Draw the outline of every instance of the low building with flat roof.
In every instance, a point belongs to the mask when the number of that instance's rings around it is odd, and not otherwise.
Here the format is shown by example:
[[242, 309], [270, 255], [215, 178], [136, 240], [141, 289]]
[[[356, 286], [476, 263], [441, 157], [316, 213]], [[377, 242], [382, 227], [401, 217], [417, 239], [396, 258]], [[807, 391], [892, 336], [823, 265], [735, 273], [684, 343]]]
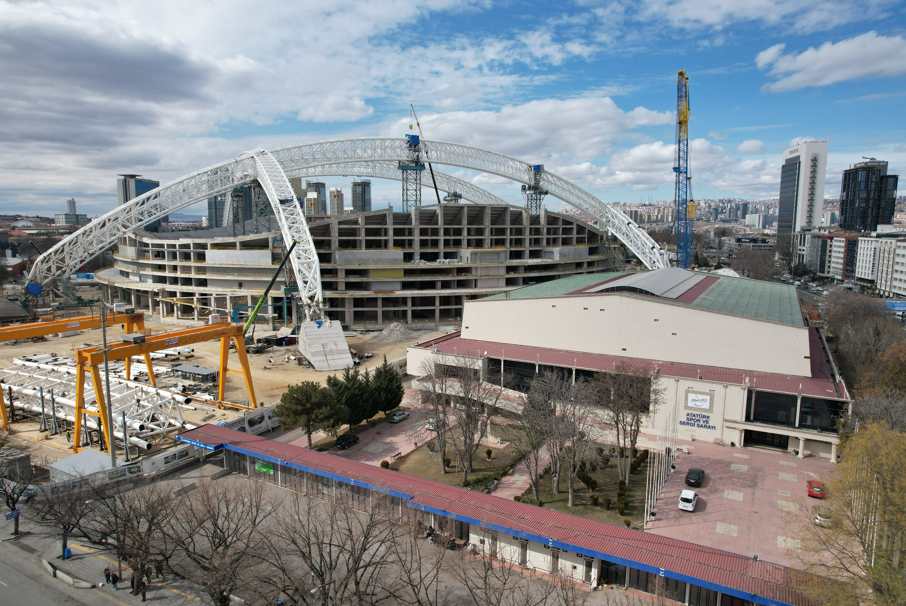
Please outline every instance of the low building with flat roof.
[[408, 348], [408, 373], [419, 376], [435, 359], [477, 367], [487, 377], [514, 375], [518, 388], [525, 389], [539, 372], [567, 372], [576, 380], [621, 368], [656, 373], [665, 403], [646, 417], [642, 432], [666, 435], [676, 426], [680, 440], [699, 439], [740, 446], [764, 446], [837, 460], [837, 420], [849, 412], [851, 398], [818, 328], [808, 326], [794, 286], [671, 268], [642, 272], [622, 272], [574, 276], [474, 301], [465, 305], [462, 330]]

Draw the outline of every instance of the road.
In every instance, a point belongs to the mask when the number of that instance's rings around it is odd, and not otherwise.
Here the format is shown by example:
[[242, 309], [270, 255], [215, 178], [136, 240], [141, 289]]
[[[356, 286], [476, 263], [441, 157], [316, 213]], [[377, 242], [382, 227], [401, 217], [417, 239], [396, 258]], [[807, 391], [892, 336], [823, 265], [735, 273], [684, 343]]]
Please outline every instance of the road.
[[123, 602], [94, 590], [78, 590], [68, 587], [61, 582], [51, 578], [40, 562], [36, 555], [29, 554], [15, 546], [13, 541], [0, 542], [0, 604], [39, 606], [123, 605]]

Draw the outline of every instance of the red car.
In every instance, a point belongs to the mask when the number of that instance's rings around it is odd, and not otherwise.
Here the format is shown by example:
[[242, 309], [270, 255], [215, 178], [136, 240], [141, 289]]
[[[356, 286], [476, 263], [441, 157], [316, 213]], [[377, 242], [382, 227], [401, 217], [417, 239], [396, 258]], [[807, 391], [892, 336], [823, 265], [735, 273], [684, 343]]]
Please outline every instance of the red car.
[[821, 499], [825, 499], [825, 493], [824, 484], [819, 481], [811, 480], [807, 482], [807, 493], [809, 497]]

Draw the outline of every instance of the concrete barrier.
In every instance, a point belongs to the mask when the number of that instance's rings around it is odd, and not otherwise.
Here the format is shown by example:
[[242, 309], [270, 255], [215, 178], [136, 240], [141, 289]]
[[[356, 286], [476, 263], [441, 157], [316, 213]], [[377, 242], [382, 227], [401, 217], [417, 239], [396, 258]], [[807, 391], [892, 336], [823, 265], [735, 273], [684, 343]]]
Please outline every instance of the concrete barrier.
[[185, 485], [177, 489], [173, 492], [174, 496], [181, 496], [195, 489], [196, 485], [195, 481]]
[[46, 560], [42, 559], [42, 565], [50, 572], [52, 576], [59, 579], [69, 585], [75, 588], [85, 589], [89, 589], [95, 586], [93, 583], [89, 583], [62, 571]]
[[230, 474], [232, 472], [229, 468], [225, 468], [209, 475], [208, 479], [213, 481]]
[[43, 559], [42, 560], [42, 565], [50, 572], [52, 576], [56, 577], [56, 569], [47, 561]]

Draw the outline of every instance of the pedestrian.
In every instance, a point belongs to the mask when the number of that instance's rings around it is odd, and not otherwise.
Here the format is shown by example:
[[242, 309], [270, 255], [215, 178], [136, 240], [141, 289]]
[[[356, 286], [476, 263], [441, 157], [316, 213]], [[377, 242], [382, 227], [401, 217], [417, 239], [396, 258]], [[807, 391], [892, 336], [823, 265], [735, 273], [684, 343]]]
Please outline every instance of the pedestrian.
[[135, 592], [135, 587], [136, 581], [134, 575], [130, 578], [130, 583], [131, 591]]
[[152, 580], [152, 570], [150, 566], [149, 565], [146, 569], [146, 573], [147, 583], [150, 584]]
[[109, 567], [105, 567], [104, 572], [105, 580], [108, 585], [111, 581], [111, 571]]
[[159, 577], [162, 581], [164, 580], [163, 575], [163, 565], [162, 561], [159, 560], [155, 562], [155, 573], [157, 577], [158, 579]]
[[111, 581], [110, 581], [114, 591], [118, 590], [117, 589], [117, 585], [119, 581], [119, 577], [115, 572], [111, 574]]
[[142, 599], [141, 601], [144, 602], [146, 601], [146, 591], [147, 587], [145, 583], [140, 581], [139, 587], [139, 591], [141, 595]]

